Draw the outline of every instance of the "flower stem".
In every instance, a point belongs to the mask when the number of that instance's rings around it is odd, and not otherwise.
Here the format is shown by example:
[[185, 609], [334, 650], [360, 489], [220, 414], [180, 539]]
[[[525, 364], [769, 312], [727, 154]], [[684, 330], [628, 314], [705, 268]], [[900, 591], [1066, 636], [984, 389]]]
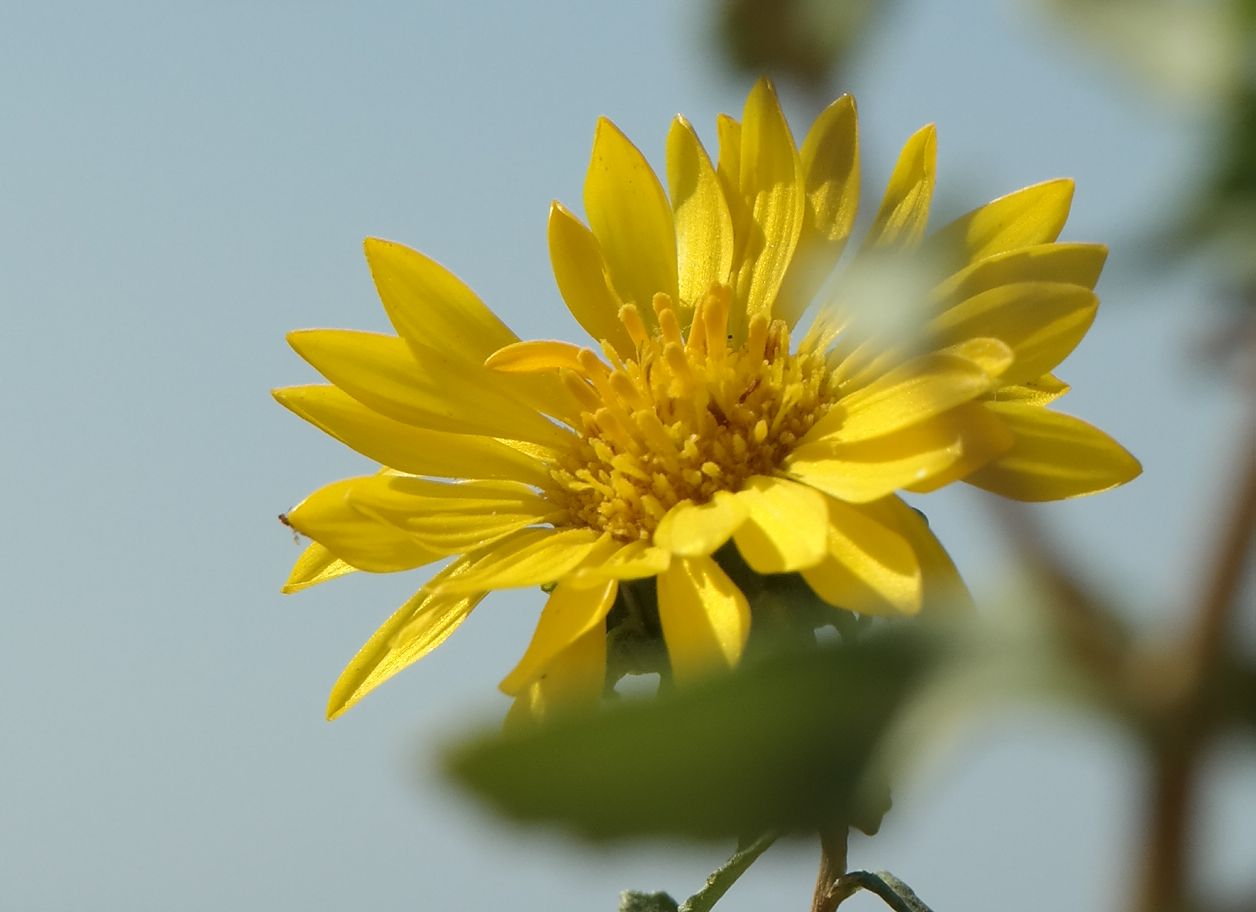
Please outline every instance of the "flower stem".
[[888, 872], [876, 872], [856, 871], [842, 875], [835, 887], [838, 904], [861, 889], [868, 891], [879, 897], [895, 912], [931, 912], [928, 906], [903, 882]]
[[680, 905], [678, 912], [708, 912], [759, 856], [769, 848], [777, 838], [775, 834], [768, 834], [740, 848], [730, 857], [728, 861], [709, 876], [703, 888]]
[[848, 849], [848, 827], [843, 826], [833, 831], [821, 834], [821, 860], [811, 906], [811, 912], [833, 912], [844, 898], [836, 893], [837, 884], [846, 872]]

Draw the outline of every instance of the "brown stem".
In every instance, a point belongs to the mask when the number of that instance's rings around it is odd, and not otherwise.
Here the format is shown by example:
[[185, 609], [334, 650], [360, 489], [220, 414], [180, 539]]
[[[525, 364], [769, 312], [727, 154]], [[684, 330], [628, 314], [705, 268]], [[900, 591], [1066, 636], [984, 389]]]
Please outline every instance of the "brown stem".
[[848, 828], [844, 826], [832, 832], [821, 834], [821, 861], [811, 905], [811, 912], [833, 912], [842, 898], [835, 891], [838, 881], [846, 873], [848, 848]]
[[1192, 679], [1198, 687], [1209, 677], [1224, 646], [1230, 619], [1237, 602], [1238, 590], [1243, 580], [1243, 572], [1252, 554], [1253, 539], [1256, 532], [1256, 413], [1242, 439], [1240, 484], [1228, 521], [1221, 531], [1211, 572], [1205, 579], [1205, 594], [1200, 607], [1200, 618], [1192, 644], [1191, 667]]
[[1223, 665], [1228, 630], [1256, 530], [1256, 420], [1243, 432], [1239, 482], [1227, 521], [1221, 527], [1216, 545], [1212, 552], [1193, 631], [1183, 646], [1178, 663], [1180, 685], [1161, 709], [1159, 724], [1153, 734], [1155, 749], [1141, 884], [1132, 906], [1138, 912], [1177, 912], [1187, 905], [1191, 823], [1198, 769], [1212, 729], [1212, 701], [1217, 670]]

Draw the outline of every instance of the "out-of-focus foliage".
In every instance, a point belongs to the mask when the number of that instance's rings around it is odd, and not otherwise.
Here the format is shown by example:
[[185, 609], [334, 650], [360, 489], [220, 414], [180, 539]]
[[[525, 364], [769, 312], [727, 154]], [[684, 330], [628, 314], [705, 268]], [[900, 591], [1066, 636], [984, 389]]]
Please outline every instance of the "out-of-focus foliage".
[[1184, 103], [1208, 103], [1229, 93], [1248, 75], [1243, 72], [1245, 54], [1249, 51], [1250, 37], [1243, 9], [1251, 0], [1042, 0], [1047, 12], [1073, 36], [1102, 54], [1105, 59], [1120, 64], [1156, 93]]
[[742, 72], [755, 76], [766, 74], [782, 80], [789, 79], [812, 89], [824, 86], [844, 63], [851, 47], [891, 4], [891, 0], [718, 0], [716, 20], [724, 58]]
[[448, 763], [455, 777], [515, 819], [558, 822], [594, 839], [637, 836], [731, 839], [764, 832], [813, 831], [841, 822], [875, 832], [889, 799], [877, 776], [868, 777], [870, 761], [886, 729], [935, 664], [939, 642], [905, 627], [866, 636], [856, 643], [833, 643], [804, 652], [791, 650], [745, 664], [738, 671], [646, 700], [629, 700], [594, 715], [571, 718], [534, 730], [482, 736], [454, 749]]
[[1177, 249], [1188, 253], [1210, 244], [1221, 254], [1227, 282], [1241, 290], [1236, 299], [1250, 306], [1256, 305], [1256, 259], [1249, 254], [1256, 242], [1256, 0], [1047, 0], [1047, 7], [1074, 34], [1135, 76], [1144, 87], [1167, 99], [1209, 112], [1215, 135], [1201, 147], [1210, 158], [1200, 172], [1198, 188], [1180, 187], [1186, 216], [1167, 240]]

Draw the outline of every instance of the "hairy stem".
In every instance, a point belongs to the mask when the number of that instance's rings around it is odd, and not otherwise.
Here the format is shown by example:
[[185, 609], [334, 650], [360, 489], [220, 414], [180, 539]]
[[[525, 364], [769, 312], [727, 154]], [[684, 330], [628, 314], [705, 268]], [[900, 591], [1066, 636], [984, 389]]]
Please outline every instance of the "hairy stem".
[[777, 838], [774, 833], [762, 837], [738, 849], [725, 864], [710, 875], [702, 889], [680, 905], [678, 912], [708, 912], [759, 856], [769, 848]]
[[843, 826], [834, 831], [821, 834], [821, 859], [811, 906], [811, 912], [833, 912], [844, 897], [839, 897], [836, 892], [837, 883], [846, 872], [848, 848], [848, 828]]
[[883, 871], [874, 873], [863, 871], [855, 871], [842, 876], [835, 887], [838, 903], [861, 889], [868, 891], [879, 897], [894, 912], [931, 912], [928, 906], [903, 882], [888, 872]]

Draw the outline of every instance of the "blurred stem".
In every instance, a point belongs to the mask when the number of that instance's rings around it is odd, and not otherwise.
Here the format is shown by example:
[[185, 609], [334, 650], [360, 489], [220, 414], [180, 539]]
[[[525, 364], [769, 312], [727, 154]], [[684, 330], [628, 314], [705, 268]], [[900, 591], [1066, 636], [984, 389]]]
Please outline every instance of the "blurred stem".
[[847, 869], [848, 839], [849, 827], [843, 826], [833, 831], [821, 834], [821, 860], [810, 912], [833, 912], [841, 901], [846, 898], [837, 892], [837, 885]]
[[1246, 463], [1240, 467], [1240, 484], [1229, 521], [1221, 531], [1213, 567], [1205, 582], [1205, 594], [1201, 603], [1199, 624], [1192, 644], [1191, 666], [1192, 680], [1198, 686], [1209, 677], [1224, 646], [1246, 566], [1252, 554], [1253, 535], [1256, 530], [1256, 411], [1241, 435], [1240, 458]]
[[1119, 693], [1123, 683], [1131, 635], [1120, 617], [1078, 578], [1061, 555], [1040, 521], [1020, 504], [1000, 500], [992, 504], [1009, 536], [1016, 545], [1019, 559], [1049, 595], [1047, 603], [1052, 610], [1055, 629], [1079, 664], [1109, 693]]
[[1240, 434], [1239, 483], [1229, 490], [1232, 507], [1225, 522], [1221, 524], [1217, 541], [1205, 563], [1208, 568], [1192, 634], [1185, 641], [1179, 661], [1183, 672], [1180, 685], [1164, 703], [1153, 743], [1156, 750], [1147, 810], [1148, 822], [1141, 883], [1133, 908], [1138, 912], [1174, 912], [1187, 906], [1190, 833], [1198, 770], [1215, 723], [1213, 700], [1218, 675], [1224, 666], [1230, 627], [1256, 530], [1256, 415], [1251, 415]]

